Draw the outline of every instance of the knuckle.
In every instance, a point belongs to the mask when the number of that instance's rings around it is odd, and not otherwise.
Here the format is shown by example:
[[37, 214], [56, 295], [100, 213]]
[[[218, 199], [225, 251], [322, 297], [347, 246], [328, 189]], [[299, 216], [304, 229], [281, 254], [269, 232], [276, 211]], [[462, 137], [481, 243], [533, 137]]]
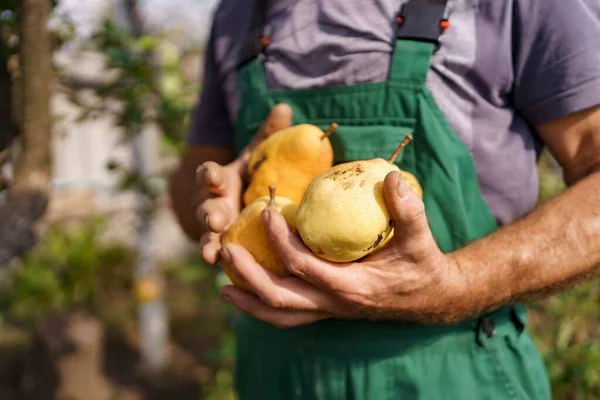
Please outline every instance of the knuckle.
[[205, 185], [206, 183], [206, 167], [205, 163], [202, 163], [201, 165], [197, 167], [196, 172], [196, 183], [201, 186]]
[[223, 183], [223, 166], [217, 163], [212, 161], [208, 161], [203, 164], [204, 166], [203, 172], [201, 176], [202, 180], [204, 186], [215, 187], [220, 187]]
[[350, 305], [363, 307], [373, 305], [373, 294], [371, 290], [366, 286], [356, 288], [353, 292], [349, 293], [344, 293], [342, 296], [343, 300], [350, 304]]
[[421, 223], [426, 221], [426, 217], [424, 203], [420, 199], [416, 199], [407, 206], [405, 207], [404, 212], [404, 216], [407, 220], [412, 221], [416, 223]]
[[294, 322], [288, 317], [284, 317], [277, 319], [273, 324], [274, 326], [280, 329], [287, 329], [291, 328], [295, 326]]
[[351, 305], [356, 306], [362, 306], [364, 302], [364, 298], [362, 295], [355, 293], [348, 293], [350, 294], [345, 294], [342, 296], [345, 301]]
[[196, 211], [197, 215], [198, 218], [203, 222], [205, 216], [209, 215], [211, 208], [211, 200], [213, 199], [207, 199], [198, 206]]
[[206, 185], [210, 183], [210, 175], [211, 161], [207, 161], [205, 162], [204, 162], [198, 167], [196, 171], [196, 175], [198, 183], [202, 185]]
[[269, 294], [264, 296], [263, 297], [263, 301], [270, 307], [279, 309], [281, 308], [285, 308], [286, 305], [285, 300], [280, 294], [276, 292], [273, 292]]
[[298, 276], [303, 277], [307, 275], [308, 267], [307, 262], [304, 258], [300, 257], [295, 257], [290, 259], [288, 263], [288, 267], [289, 271]]

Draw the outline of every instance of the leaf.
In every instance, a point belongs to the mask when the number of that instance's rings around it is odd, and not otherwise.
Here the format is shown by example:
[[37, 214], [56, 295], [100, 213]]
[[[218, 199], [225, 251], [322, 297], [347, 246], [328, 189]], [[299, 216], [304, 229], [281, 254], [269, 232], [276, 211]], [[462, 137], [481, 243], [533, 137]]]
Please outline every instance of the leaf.
[[189, 284], [197, 283], [204, 280], [209, 276], [209, 272], [207, 268], [203, 266], [195, 265], [191, 265], [181, 269], [177, 271], [176, 275], [179, 280], [184, 283]]

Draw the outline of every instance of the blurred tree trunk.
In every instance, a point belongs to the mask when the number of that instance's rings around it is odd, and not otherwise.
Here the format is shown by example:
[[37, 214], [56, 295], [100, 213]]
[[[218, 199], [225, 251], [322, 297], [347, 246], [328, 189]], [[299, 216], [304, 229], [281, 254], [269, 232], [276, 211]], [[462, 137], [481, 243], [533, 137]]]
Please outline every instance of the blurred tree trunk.
[[[18, 83], [4, 72], [3, 79], [12, 81], [12, 86], [2, 89], [2, 95], [12, 92], [10, 99], [4, 98], [6, 116], [7, 120], [17, 121], [20, 145], [18, 152], [14, 152], [12, 160], [15, 164], [15, 175], [9, 187], [7, 198], [0, 206], [0, 268], [6, 265], [13, 259], [20, 256], [34, 245], [36, 241], [34, 230], [35, 223], [44, 215], [47, 206], [50, 177], [50, 83], [52, 79], [52, 60], [51, 35], [47, 28], [51, 7], [50, 0], [21, 0], [17, 11], [19, 30], [19, 60]], [[15, 150], [13, 140], [7, 145]], [[21, 104], [11, 104], [11, 100], [15, 102]], [[8, 115], [12, 111], [12, 120]]]
[[51, 126], [50, 103], [50, 86], [52, 79], [52, 64], [51, 33], [46, 29], [51, 10], [51, 0], [21, 0], [17, 11], [19, 31], [19, 46], [18, 79], [10, 79], [10, 75], [2, 78], [11, 80], [12, 84], [11, 88], [3, 88], [2, 95], [12, 92], [11, 99], [4, 98], [6, 114], [3, 118], [10, 120], [7, 114], [13, 111], [13, 124], [16, 120], [18, 136], [19, 146], [15, 146], [14, 139], [8, 144], [13, 152], [11, 157], [14, 164], [15, 175], [10, 183], [7, 198], [0, 206], [0, 267], [7, 265], [13, 259], [20, 256], [34, 245], [36, 241], [34, 230], [35, 224], [44, 214], [47, 206], [50, 176], [50, 144]]
[[7, 150], [14, 136], [15, 130], [13, 118], [12, 93], [12, 79], [8, 69], [8, 55], [9, 51], [3, 40], [0, 37], [0, 167], [5, 161], [2, 156], [8, 153], [4, 152]]
[[51, 2], [47, 0], [21, 0], [19, 9], [20, 45], [20, 78], [22, 91], [21, 102], [21, 130], [20, 134], [21, 150], [16, 164], [15, 177], [12, 186], [12, 194], [17, 195], [21, 192], [35, 192], [47, 197], [49, 187], [51, 158], [50, 153], [51, 118], [50, 111], [50, 88], [52, 77], [52, 62], [51, 35], [47, 29], [47, 25], [51, 10]]
[[[158, 379], [164, 370], [168, 362], [168, 352], [167, 348], [168, 334], [168, 324], [167, 307], [163, 297], [162, 290], [156, 290], [157, 294], [149, 299], [139, 299], [138, 315], [141, 344], [140, 350], [144, 372]], [[138, 190], [137, 196], [138, 200], [137, 258], [134, 268], [134, 274], [138, 291], [147, 285], [156, 288], [162, 288], [162, 279], [157, 263], [154, 243], [155, 239], [153, 232], [154, 222], [154, 207], [153, 200], [142, 190]], [[142, 133], [138, 132], [134, 136], [132, 146], [135, 174], [145, 180], [151, 175], [150, 159], [152, 159]], [[124, 5], [127, 21], [134, 37], [141, 37], [144, 33], [143, 21], [139, 13], [137, 0], [124, 0]], [[152, 65], [154, 57], [152, 52], [146, 52], [146, 62]]]

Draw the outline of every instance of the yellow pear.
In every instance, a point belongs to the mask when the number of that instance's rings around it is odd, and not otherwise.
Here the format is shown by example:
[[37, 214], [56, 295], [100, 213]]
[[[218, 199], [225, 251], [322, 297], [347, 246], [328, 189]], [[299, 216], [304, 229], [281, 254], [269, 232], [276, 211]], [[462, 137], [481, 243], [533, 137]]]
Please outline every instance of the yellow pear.
[[[271, 246], [261, 214], [266, 207], [271, 205], [282, 214], [290, 226], [295, 230], [295, 215], [297, 207], [290, 199], [280, 196], [275, 196], [275, 186], [271, 186], [269, 195], [257, 199], [244, 208], [238, 217], [221, 238], [222, 245], [229, 243], [236, 243], [246, 248], [259, 264], [279, 277], [284, 277], [290, 274], [276, 250]], [[224, 271], [234, 285], [244, 290], [248, 290], [245, 284], [239, 280], [226, 261], [222, 260], [221, 264]]]
[[300, 124], [276, 132], [260, 143], [251, 153], [247, 169], [250, 179], [250, 183], [243, 196], [244, 205], [248, 205], [259, 197], [268, 196], [269, 185], [277, 185], [278, 195], [292, 200], [295, 204], [299, 204], [307, 187], [313, 179], [321, 173], [332, 167], [333, 163], [333, 150], [328, 136], [337, 129], [337, 124], [333, 123], [325, 133], [317, 126], [309, 124]]
[[406, 171], [402, 171], [393, 163], [399, 153], [413, 139], [410, 133], [388, 160], [380, 158], [350, 162], [337, 165], [316, 177], [308, 187], [301, 202], [298, 207], [296, 217], [296, 227], [302, 239], [316, 256], [334, 262], [348, 262], [360, 259], [378, 250], [386, 244], [393, 234], [393, 223], [384, 199], [383, 182], [387, 174], [393, 171], [400, 171], [411, 188], [422, 198], [423, 192], [415, 176]]

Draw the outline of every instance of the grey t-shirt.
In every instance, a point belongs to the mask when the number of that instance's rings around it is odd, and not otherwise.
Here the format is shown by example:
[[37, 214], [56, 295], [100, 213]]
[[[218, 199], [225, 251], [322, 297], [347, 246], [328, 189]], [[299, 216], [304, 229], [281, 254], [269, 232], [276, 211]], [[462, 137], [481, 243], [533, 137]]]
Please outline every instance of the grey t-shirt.
[[[441, 49], [434, 55], [427, 83], [437, 103], [455, 131], [471, 152], [478, 172], [479, 182], [485, 199], [501, 224], [508, 223], [530, 211], [536, 201], [538, 188], [536, 166], [540, 143], [535, 133], [535, 126], [600, 103], [600, 0], [449, 0], [447, 8], [451, 26], [441, 37]], [[271, 45], [267, 48], [265, 63], [268, 88], [303, 88], [382, 81], [386, 79], [394, 41], [395, 17], [404, 0], [272, 0], [267, 19], [271, 32]], [[188, 137], [190, 143], [202, 145], [232, 145], [233, 127], [238, 106], [238, 93], [235, 72], [238, 50], [247, 34], [255, 0], [222, 0], [216, 11], [206, 54], [202, 93]]]

